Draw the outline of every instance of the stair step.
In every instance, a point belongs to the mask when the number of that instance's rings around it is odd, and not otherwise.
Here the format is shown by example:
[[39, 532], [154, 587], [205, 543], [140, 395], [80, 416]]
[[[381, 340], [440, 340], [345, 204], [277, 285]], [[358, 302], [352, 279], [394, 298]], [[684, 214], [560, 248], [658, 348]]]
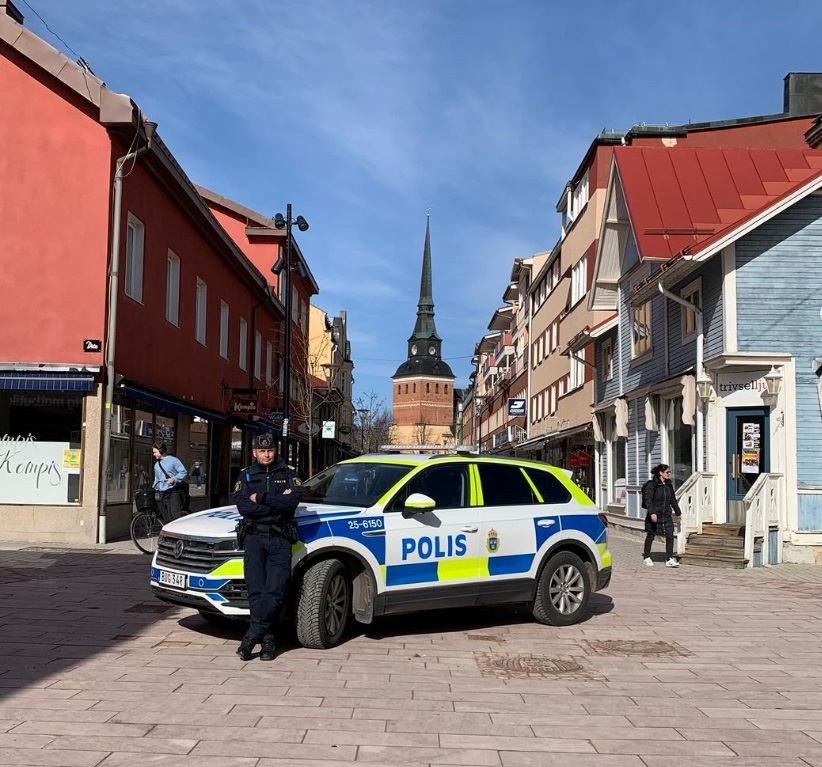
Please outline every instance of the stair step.
[[744, 538], [734, 538], [722, 536], [699, 534], [691, 534], [687, 540], [687, 545], [692, 546], [705, 546], [721, 548], [738, 549], [744, 548]]
[[713, 548], [703, 547], [693, 548], [686, 546], [684, 554], [700, 558], [714, 558], [731, 560], [744, 559], [742, 550], [737, 551], [719, 548]]
[[745, 525], [734, 524], [704, 523], [702, 527], [703, 534], [710, 534], [726, 536], [737, 536], [744, 537]]
[[694, 557], [687, 552], [680, 557], [680, 562], [684, 564], [706, 567], [733, 569], [744, 569], [747, 565], [747, 560], [734, 558], [716, 557], [710, 558]]

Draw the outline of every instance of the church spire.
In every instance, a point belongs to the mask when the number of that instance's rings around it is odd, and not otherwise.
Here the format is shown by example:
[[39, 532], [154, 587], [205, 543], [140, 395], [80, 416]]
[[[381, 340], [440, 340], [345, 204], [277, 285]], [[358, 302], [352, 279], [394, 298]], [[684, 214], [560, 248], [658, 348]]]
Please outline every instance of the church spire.
[[410, 340], [414, 339], [424, 341], [431, 339], [440, 340], [436, 330], [434, 318], [434, 307], [432, 287], [430, 240], [430, 212], [426, 212], [426, 229], [419, 297], [416, 323]]

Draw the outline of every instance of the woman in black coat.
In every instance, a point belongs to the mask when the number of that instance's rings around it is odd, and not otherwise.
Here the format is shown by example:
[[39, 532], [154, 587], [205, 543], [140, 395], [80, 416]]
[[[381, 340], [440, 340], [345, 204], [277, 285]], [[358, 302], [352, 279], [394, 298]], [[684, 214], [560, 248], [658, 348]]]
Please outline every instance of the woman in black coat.
[[671, 482], [671, 468], [663, 463], [651, 469], [652, 477], [642, 488], [643, 506], [646, 510], [645, 526], [646, 534], [643, 555], [645, 565], [653, 567], [653, 561], [650, 556], [651, 547], [656, 535], [664, 534], [666, 542], [666, 567], [679, 567], [679, 562], [674, 556], [674, 515], [677, 523], [681, 520], [681, 514]]

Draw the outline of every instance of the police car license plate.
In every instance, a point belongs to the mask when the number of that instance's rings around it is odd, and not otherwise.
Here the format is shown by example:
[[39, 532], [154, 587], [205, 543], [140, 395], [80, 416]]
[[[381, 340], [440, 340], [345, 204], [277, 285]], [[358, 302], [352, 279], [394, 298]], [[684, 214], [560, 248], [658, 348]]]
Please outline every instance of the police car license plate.
[[176, 573], [163, 570], [160, 570], [159, 582], [162, 584], [183, 589], [186, 587], [186, 575], [181, 573]]

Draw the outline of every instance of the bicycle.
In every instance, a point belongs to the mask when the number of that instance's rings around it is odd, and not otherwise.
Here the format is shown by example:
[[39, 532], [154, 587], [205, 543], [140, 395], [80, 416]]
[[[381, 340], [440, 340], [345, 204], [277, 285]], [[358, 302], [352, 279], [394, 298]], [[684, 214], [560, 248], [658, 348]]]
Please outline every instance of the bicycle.
[[159, 506], [153, 489], [138, 490], [135, 495], [135, 501], [136, 509], [130, 525], [130, 536], [135, 545], [141, 552], [151, 555], [156, 552], [160, 533], [164, 523], [161, 517], [162, 511]]

